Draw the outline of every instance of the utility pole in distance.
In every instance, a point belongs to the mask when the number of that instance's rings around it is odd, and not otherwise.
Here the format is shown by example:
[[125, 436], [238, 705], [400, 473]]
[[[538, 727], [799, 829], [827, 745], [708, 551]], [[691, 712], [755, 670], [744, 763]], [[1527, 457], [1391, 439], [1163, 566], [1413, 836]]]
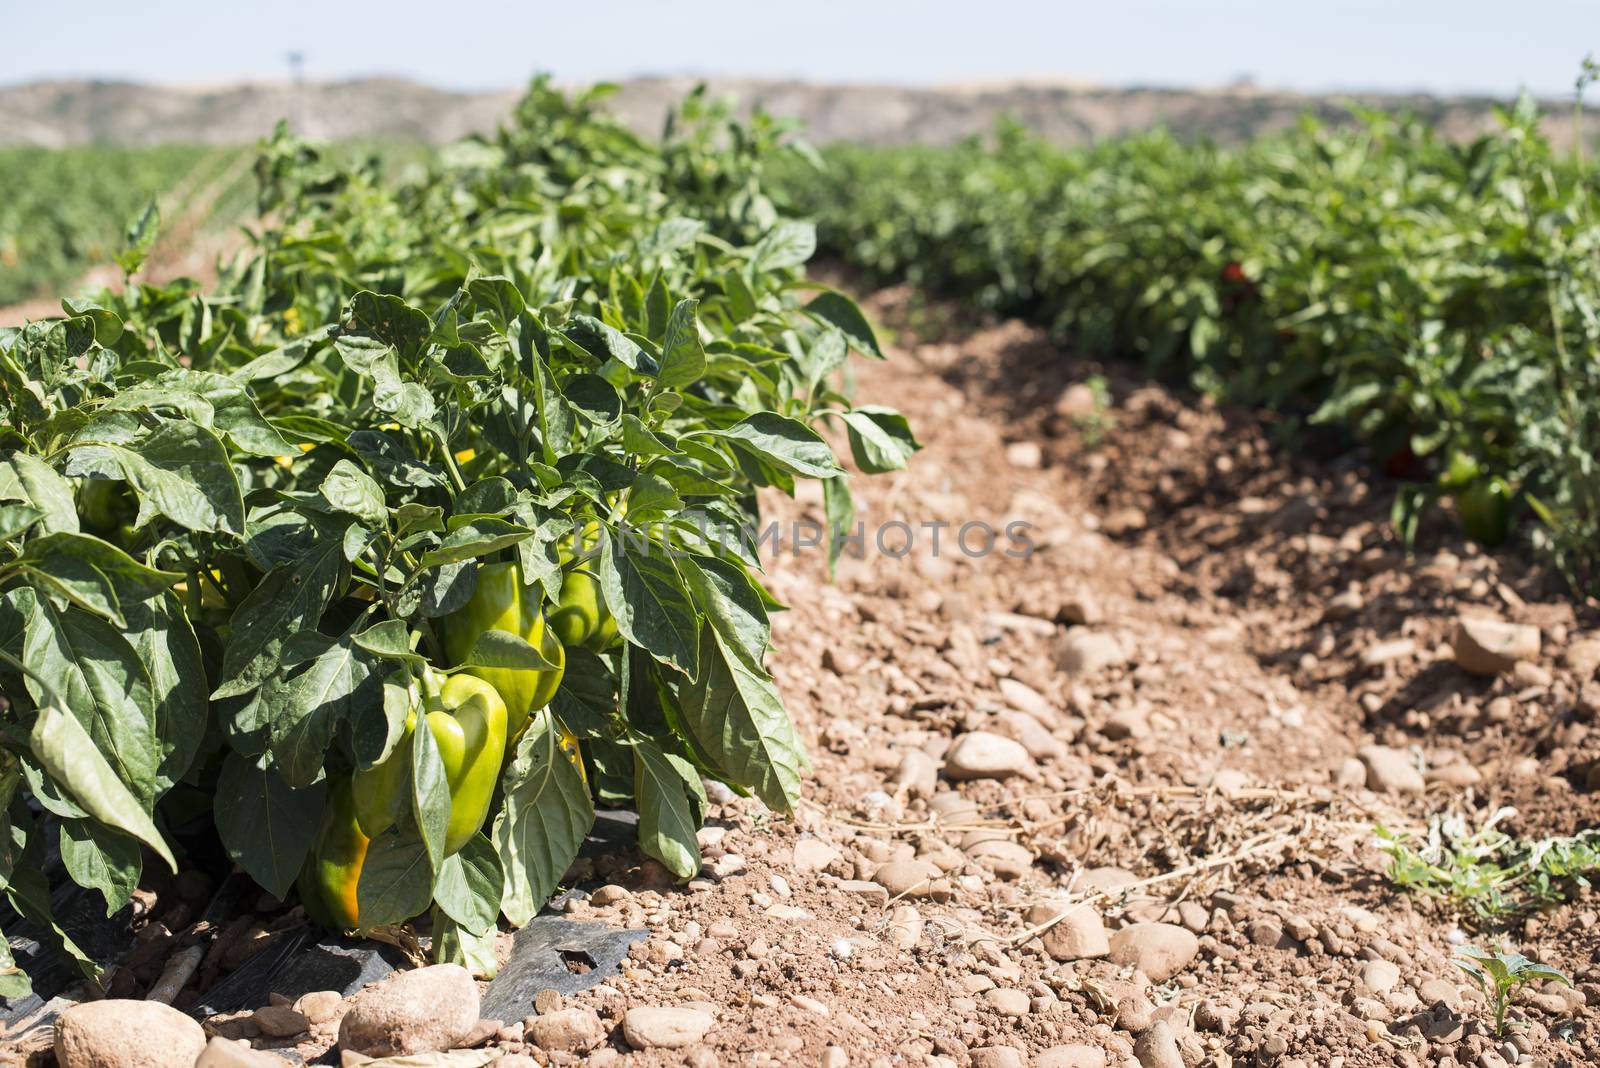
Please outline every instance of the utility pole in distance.
[[307, 131], [304, 127], [304, 54], [298, 50], [293, 50], [286, 55], [291, 75], [291, 92], [290, 111], [291, 125], [295, 133], [305, 137]]

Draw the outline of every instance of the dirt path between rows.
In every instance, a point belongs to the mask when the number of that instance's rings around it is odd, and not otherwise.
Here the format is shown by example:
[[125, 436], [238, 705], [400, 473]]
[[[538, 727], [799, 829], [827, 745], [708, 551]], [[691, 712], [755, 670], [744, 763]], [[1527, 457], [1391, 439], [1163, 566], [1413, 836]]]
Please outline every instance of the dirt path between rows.
[[[630, 1005], [695, 1003], [719, 1022], [692, 1051], [616, 1052], [622, 1063], [1049, 1066], [1500, 1064], [1600, 1063], [1591, 1002], [1600, 995], [1592, 896], [1511, 931], [1507, 944], [1573, 973], [1579, 988], [1524, 991], [1522, 1030], [1506, 1043], [1487, 1036], [1482, 1002], [1449, 960], [1463, 933], [1447, 913], [1389, 887], [1373, 825], [1418, 829], [1431, 812], [1521, 806], [1506, 826], [1531, 837], [1595, 825], [1592, 663], [1570, 604], [1535, 599], [1541, 580], [1425, 531], [1422, 556], [1407, 562], [1384, 524], [1388, 492], [1355, 467], [1322, 464], [1269, 447], [1268, 428], [1112, 375], [1108, 410], [1085, 409], [1084, 366], [1021, 325], [1002, 324], [895, 351], [888, 362], [859, 367], [858, 399], [900, 407], [927, 446], [904, 473], [855, 481], [866, 531], [899, 519], [917, 531], [913, 553], [842, 561], [838, 585], [827, 585], [817, 549], [772, 560], [771, 589], [795, 609], [776, 618], [774, 670], [817, 764], [804, 807], [792, 824], [733, 799], [706, 832], [708, 874], [685, 892], [647, 886], [640, 868], [595, 873], [629, 891], [618, 904], [572, 911], [654, 927], [625, 980], [578, 1000], [611, 1017]], [[1535, 623], [1544, 636], [1542, 655], [1491, 683], [1461, 673], [1445, 640], [1458, 611]], [[949, 540], [965, 522], [1002, 529], [1017, 519], [1033, 523], [1034, 555], [966, 557]], [[907, 293], [890, 290], [868, 305], [890, 324], [910, 320]], [[820, 497], [773, 501], [779, 518], [822, 520]], [[937, 557], [922, 523], [948, 522]]]

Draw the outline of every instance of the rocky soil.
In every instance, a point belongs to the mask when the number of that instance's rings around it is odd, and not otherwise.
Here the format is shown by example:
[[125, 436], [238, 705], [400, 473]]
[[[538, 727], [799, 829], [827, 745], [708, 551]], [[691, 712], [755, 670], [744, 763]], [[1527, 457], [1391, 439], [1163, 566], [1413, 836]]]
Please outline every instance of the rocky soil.
[[[1589, 893], [1507, 927], [1479, 931], [1444, 903], [1394, 889], [1373, 828], [1420, 832], [1432, 813], [1455, 812], [1478, 824], [1503, 805], [1502, 828], [1523, 837], [1574, 833], [1600, 818], [1596, 616], [1518, 562], [1453, 542], [1448, 523], [1424, 530], [1414, 559], [1403, 555], [1386, 523], [1389, 490], [1358, 451], [1275, 447], [1273, 426], [1074, 358], [1019, 324], [949, 325], [932, 341], [907, 330], [889, 362], [857, 366], [860, 399], [899, 406], [927, 446], [906, 472], [856, 482], [870, 552], [841, 560], [836, 584], [825, 582], [826, 553], [786, 541], [770, 562], [770, 589], [793, 609], [776, 617], [773, 669], [817, 765], [792, 819], [723, 792], [701, 837], [706, 869], [683, 887], [632, 853], [581, 861], [569, 877], [568, 918], [648, 929], [616, 976], [579, 995], [539, 994], [519, 1019], [481, 1020], [477, 986], [453, 967], [402, 972], [352, 998], [322, 991], [196, 1022], [158, 1006], [87, 1004], [64, 1015], [52, 1036], [65, 1068], [175, 1063], [87, 1053], [141, 1027], [205, 1066], [336, 1063], [454, 1046], [456, 1053], [407, 1065], [765, 1065], [1098, 1068], [1582, 1065], [1600, 1063], [1597, 900]], [[1508, 947], [1565, 970], [1576, 985], [1532, 984], [1517, 995], [1509, 1037], [1492, 1036], [1485, 1001], [1450, 959], [1466, 939]], [[1000, 529], [1027, 522], [1032, 553], [983, 552], [970, 522]], [[929, 322], [926, 308], [894, 289], [868, 303], [891, 326]], [[820, 496], [767, 502], [784, 522], [822, 520]], [[912, 529], [910, 553], [878, 551], [872, 533], [897, 520]], [[252, 921], [227, 952], [293, 924], [292, 912]], [[1107, 376], [1108, 406], [1085, 384], [1092, 373]], [[906, 531], [888, 527], [883, 547], [898, 552]]]

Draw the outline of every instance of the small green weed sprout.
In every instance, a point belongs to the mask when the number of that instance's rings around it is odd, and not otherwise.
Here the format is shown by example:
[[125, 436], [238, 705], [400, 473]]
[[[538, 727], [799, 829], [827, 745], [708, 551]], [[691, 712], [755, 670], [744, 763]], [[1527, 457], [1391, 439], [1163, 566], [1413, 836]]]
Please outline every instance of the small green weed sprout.
[[1516, 990], [1527, 983], [1545, 980], [1555, 981], [1571, 986], [1571, 979], [1559, 970], [1516, 953], [1490, 953], [1472, 946], [1462, 946], [1457, 949], [1458, 959], [1452, 962], [1476, 982], [1493, 1004], [1494, 1016], [1494, 1033], [1497, 1038], [1505, 1034], [1507, 1009]]
[[1445, 899], [1479, 926], [1497, 926], [1522, 915], [1562, 903], [1576, 890], [1587, 889], [1600, 869], [1600, 831], [1587, 831], [1577, 836], [1524, 840], [1504, 833], [1497, 825], [1515, 814], [1511, 808], [1500, 808], [1476, 827], [1460, 815], [1434, 815], [1424, 838], [1392, 831], [1380, 825], [1376, 829], [1380, 848], [1391, 857], [1387, 877], [1398, 888]]

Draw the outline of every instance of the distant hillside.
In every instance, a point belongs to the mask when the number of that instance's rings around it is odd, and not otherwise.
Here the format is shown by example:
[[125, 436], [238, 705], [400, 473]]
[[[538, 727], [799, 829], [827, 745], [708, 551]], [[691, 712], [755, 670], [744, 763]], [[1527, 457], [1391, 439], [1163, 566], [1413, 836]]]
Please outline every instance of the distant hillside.
[[[740, 79], [709, 79], [712, 92], [803, 120], [816, 142], [848, 141], [872, 144], [947, 143], [992, 129], [997, 116], [1009, 114], [1058, 143], [1075, 144], [1165, 125], [1182, 137], [1206, 136], [1232, 143], [1293, 122], [1308, 110], [1333, 121], [1345, 117], [1348, 102], [1383, 111], [1413, 110], [1451, 137], [1465, 138], [1493, 128], [1495, 99], [1365, 94], [1314, 96], [1241, 87], [1215, 90], [1119, 89], [1031, 84], [922, 88], [834, 85]], [[269, 132], [279, 117], [289, 117], [309, 135], [331, 139], [366, 137], [443, 142], [474, 131], [491, 131], [518, 98], [519, 89], [474, 93], [455, 92], [400, 79], [369, 79], [307, 86], [252, 84], [199, 88], [78, 81], [0, 87], [0, 142], [61, 146], [93, 143], [148, 144], [169, 141], [228, 143], [249, 142]], [[657, 132], [668, 107], [696, 83], [694, 78], [636, 78], [622, 83], [614, 108], [644, 134]], [[1559, 144], [1571, 142], [1567, 105], [1551, 104], [1550, 134]], [[1589, 114], [1584, 129], [1585, 141], [1600, 140], [1600, 115]]]

